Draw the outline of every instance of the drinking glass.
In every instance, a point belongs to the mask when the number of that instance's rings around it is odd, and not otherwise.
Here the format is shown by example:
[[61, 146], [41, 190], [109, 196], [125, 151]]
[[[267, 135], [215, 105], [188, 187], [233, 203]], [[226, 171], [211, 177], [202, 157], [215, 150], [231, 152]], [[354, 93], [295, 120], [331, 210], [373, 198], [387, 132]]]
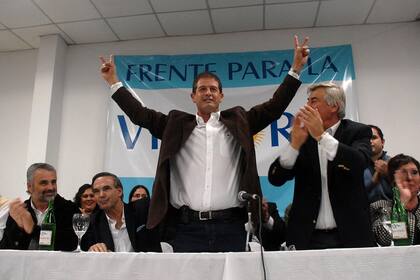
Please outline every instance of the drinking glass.
[[386, 231], [390, 234], [391, 238], [391, 246], [393, 246], [393, 240], [392, 235], [393, 237], [392, 230], [392, 226], [390, 218], [389, 220], [390, 215], [386, 209], [382, 208], [381, 210], [382, 214], [382, 218], [381, 219], [382, 225]]
[[78, 238], [78, 244], [76, 250], [73, 252], [81, 252], [80, 244], [82, 236], [85, 234], [89, 226], [90, 218], [88, 214], [75, 213], [73, 216], [72, 222], [74, 231]]

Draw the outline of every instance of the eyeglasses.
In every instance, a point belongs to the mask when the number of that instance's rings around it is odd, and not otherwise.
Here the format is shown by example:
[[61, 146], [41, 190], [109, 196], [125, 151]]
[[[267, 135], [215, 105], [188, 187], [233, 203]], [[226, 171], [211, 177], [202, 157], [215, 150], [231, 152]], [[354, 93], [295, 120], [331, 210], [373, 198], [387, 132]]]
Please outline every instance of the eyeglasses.
[[411, 178], [413, 178], [417, 176], [419, 176], [419, 171], [416, 169], [409, 169], [411, 170], [404, 169], [400, 169], [395, 172], [398, 173], [405, 179], [408, 179], [410, 175]]

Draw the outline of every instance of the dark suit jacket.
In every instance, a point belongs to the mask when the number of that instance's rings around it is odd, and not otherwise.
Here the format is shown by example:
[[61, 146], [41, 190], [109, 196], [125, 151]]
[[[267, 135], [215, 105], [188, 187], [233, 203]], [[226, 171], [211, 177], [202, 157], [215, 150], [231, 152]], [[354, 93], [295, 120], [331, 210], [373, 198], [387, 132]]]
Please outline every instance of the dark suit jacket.
[[[348, 120], [342, 120], [334, 136], [339, 142], [337, 153], [334, 161], [328, 161], [327, 174], [329, 195], [334, 217], [337, 224], [340, 237], [345, 247], [362, 247], [373, 246], [373, 241], [367, 196], [363, 184], [363, 171], [370, 159], [371, 151], [370, 142], [371, 130], [368, 126]], [[309, 136], [308, 140], [302, 146], [293, 169], [289, 170], [281, 167], [278, 160], [272, 163], [269, 170], [269, 181], [274, 185], [282, 186], [286, 181], [295, 178], [294, 196], [287, 231], [287, 245], [295, 245], [297, 249], [307, 249], [317, 220], [321, 198], [321, 181], [317, 142]]]
[[[55, 251], [73, 251], [77, 246], [77, 237], [73, 231], [72, 222], [73, 213], [78, 213], [79, 211], [78, 207], [72, 202], [63, 198], [57, 194], [54, 201], [54, 211], [56, 223]], [[11, 216], [9, 216], [6, 225], [3, 238], [0, 243], [0, 249], [12, 249], [27, 250], [32, 239], [39, 240], [40, 227], [36, 225], [31, 235], [27, 233], [19, 227]], [[37, 219], [34, 211], [31, 206], [30, 199], [29, 199], [24, 202], [29, 212], [31, 213], [34, 223], [37, 224]]]
[[[127, 231], [133, 248], [135, 252], [145, 252], [152, 251], [156, 252], [160, 251], [160, 245], [158, 241], [158, 236], [155, 231], [146, 229], [146, 225], [149, 205], [149, 199], [141, 199], [129, 204], [124, 204], [124, 212]], [[97, 243], [104, 243], [110, 251], [115, 251], [114, 243], [105, 212], [99, 209], [96, 213], [92, 214], [88, 230], [82, 239], [81, 246], [82, 250], [86, 251], [93, 245]]]
[[[170, 161], [185, 143], [197, 124], [195, 115], [173, 109], [167, 115], [142, 106], [123, 86], [116, 91], [112, 97], [119, 106], [128, 116], [133, 123], [149, 130], [152, 135], [162, 140], [159, 155], [148, 222], [148, 228], [152, 228], [161, 223], [168, 211], [170, 187]], [[253, 138], [255, 134], [280, 117], [293, 98], [301, 82], [292, 77], [287, 75], [270, 100], [254, 107], [247, 111], [241, 107], [234, 107], [221, 112], [220, 120], [228, 129], [241, 146], [240, 175], [240, 189], [250, 193], [261, 195], [261, 190], [257, 171]], [[258, 214], [255, 204], [253, 213]]]
[[281, 244], [285, 241], [286, 233], [286, 226], [284, 220], [280, 216], [278, 212], [276, 203], [268, 202], [268, 210], [270, 215], [273, 219], [274, 222], [273, 227], [271, 230], [268, 229], [263, 226], [262, 231], [262, 245], [266, 251], [272, 251], [279, 250]]

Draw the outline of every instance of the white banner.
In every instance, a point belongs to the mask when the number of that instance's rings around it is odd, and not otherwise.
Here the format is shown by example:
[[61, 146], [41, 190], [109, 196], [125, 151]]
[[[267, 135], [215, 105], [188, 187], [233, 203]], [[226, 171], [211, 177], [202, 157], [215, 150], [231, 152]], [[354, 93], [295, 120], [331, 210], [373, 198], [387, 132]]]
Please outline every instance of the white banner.
[[[166, 113], [173, 109], [181, 110], [195, 114], [196, 110], [190, 96], [193, 81], [198, 72], [209, 71], [216, 73], [222, 81], [224, 96], [221, 110], [239, 105], [247, 109], [270, 98], [291, 67], [293, 56], [293, 50], [278, 51], [230, 53], [192, 55], [116, 56], [115, 61], [119, 78], [125, 86], [136, 93], [147, 107]], [[307, 88], [310, 84], [323, 81], [333, 81], [344, 86], [347, 100], [346, 117], [357, 121], [358, 117], [356, 96], [352, 88], [352, 82], [355, 78], [351, 46], [345, 45], [311, 49], [311, 55], [306, 68], [302, 71], [300, 79], [303, 83], [295, 97], [281, 118], [254, 136], [256, 150], [258, 171], [264, 195], [268, 200], [276, 202], [281, 214], [292, 199], [294, 182], [290, 182], [285, 186], [277, 189], [268, 183], [267, 174], [270, 164], [279, 154], [279, 148], [287, 143], [289, 137], [291, 122], [295, 113], [307, 100]], [[146, 129], [133, 125], [130, 121], [114, 102], [110, 102], [105, 163], [105, 170], [112, 172], [119, 176], [123, 183], [126, 202], [130, 189], [137, 184], [143, 184], [151, 190], [156, 168], [160, 144], [159, 140], [153, 137]]]

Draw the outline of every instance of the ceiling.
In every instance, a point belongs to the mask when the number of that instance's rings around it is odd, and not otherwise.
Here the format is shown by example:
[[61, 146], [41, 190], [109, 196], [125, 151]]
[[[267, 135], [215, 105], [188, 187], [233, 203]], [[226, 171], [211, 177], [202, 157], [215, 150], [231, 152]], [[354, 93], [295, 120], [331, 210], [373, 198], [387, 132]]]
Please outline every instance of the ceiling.
[[69, 45], [118, 41], [173, 36], [213, 34], [246, 31], [314, 27], [383, 23], [408, 22], [420, 19], [420, 0], [257, 0], [0, 0], [0, 52], [38, 48], [40, 43], [39, 36], [60, 33]]

